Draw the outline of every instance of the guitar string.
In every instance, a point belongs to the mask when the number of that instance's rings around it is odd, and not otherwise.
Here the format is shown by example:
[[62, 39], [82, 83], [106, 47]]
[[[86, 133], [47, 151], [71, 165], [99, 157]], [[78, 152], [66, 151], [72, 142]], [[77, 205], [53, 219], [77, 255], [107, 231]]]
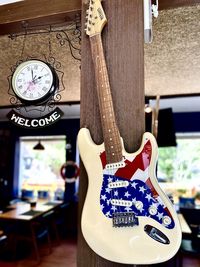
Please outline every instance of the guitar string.
[[[103, 62], [101, 62], [101, 59], [99, 55], [97, 58], [96, 56], [96, 64], [98, 72], [99, 73], [101, 73], [101, 77], [102, 77], [104, 81], [104, 85], [106, 85], [109, 101], [110, 102], [112, 101], [110, 89], [109, 82], [107, 81], [108, 77], [106, 73], [104, 71], [107, 71], [106, 66], [105, 64], [105, 70], [104, 69]], [[113, 206], [116, 207], [117, 212], [121, 212], [121, 208], [120, 205], [112, 205], [112, 199], [115, 199], [115, 193], [116, 191], [118, 202], [119, 200], [119, 192], [117, 188], [116, 189], [116, 190], [111, 188], [111, 197], [110, 201], [111, 207], [111, 213], [113, 217], [113, 212], [115, 212], [115, 208], [113, 208]], [[104, 107], [106, 107], [104, 99], [106, 99], [105, 96], [105, 89], [103, 85], [100, 91], [100, 87], [98, 87], [99, 83], [97, 81], [97, 87], [99, 88], [98, 92], [99, 96], [99, 103], [104, 110], [107, 109]], [[109, 168], [108, 174], [108, 178], [106, 179], [110, 179], [112, 173], [112, 178], [116, 184], [116, 176], [114, 175], [113, 174], [111, 170]], [[103, 119], [105, 119], [107, 122], [107, 117], [103, 118], [108, 115], [107, 114], [106, 111], [104, 116], [103, 116], [102, 120], [102, 124], [105, 124], [103, 123]], [[99, 51], [101, 47], [98, 46], [98, 42], [95, 42], [96, 46], [96, 50]], [[110, 146], [109, 148], [109, 154], [110, 152]], [[109, 203], [106, 204], [109, 206]], [[108, 183], [109, 185], [109, 180]], [[102, 117], [102, 114], [101, 115]]]
[[[104, 92], [103, 89], [104, 88], [103, 86], [101, 91], [99, 86], [99, 99], [101, 107], [103, 107], [103, 111], [105, 108], [104, 101], [101, 99], [104, 99], [105, 90]], [[105, 79], [105, 76], [103, 70], [101, 60], [99, 56], [97, 59], [97, 67], [99, 67], [99, 71], [101, 74], [102, 79], [106, 80]], [[110, 193], [111, 191], [110, 197], [111, 211], [110, 211], [113, 217], [113, 212], [114, 210], [112, 209], [113, 207], [112, 203], [112, 199], [114, 199], [114, 192], [113, 194], [114, 189], [112, 187]], [[109, 188], [109, 183], [112, 182], [113, 182], [113, 176], [111, 176], [111, 171], [112, 170], [108, 169], [107, 185]], [[105, 116], [101, 114], [102, 118], [102, 124], [105, 124], [103, 123], [103, 119], [107, 119], [103, 117]], [[97, 50], [98, 52], [98, 43], [96, 43]], [[105, 150], [106, 153], [106, 147], [104, 142]], [[105, 111], [105, 115], [106, 117], [107, 115], [107, 114]], [[109, 207], [109, 203], [107, 202], [108, 207]], [[108, 163], [107, 160], [106, 163]], [[112, 180], [112, 181], [110, 180], [111, 178]], [[106, 125], [102, 125], [104, 126]]]
[[[101, 61], [100, 57], [99, 60], [101, 68], [102, 77], [104, 81], [104, 84], [106, 88], [102, 87], [102, 91], [100, 99], [101, 99], [101, 101], [105, 99], [104, 97], [106, 89], [107, 89], [107, 93], [108, 103], [107, 102], [105, 106], [105, 101], [103, 101], [103, 107], [109, 106], [108, 110], [113, 113], [114, 112], [112, 108], [112, 99], [109, 82], [108, 77], [106, 63]], [[119, 198], [119, 190], [117, 187], [113, 189], [111, 189], [111, 200], [116, 198], [118, 200], [118, 204], [119, 204], [120, 199]], [[116, 142], [115, 138], [114, 133], [114, 127], [112, 124], [111, 130], [112, 136], [112, 140], [114, 140], [115, 142], [113, 142], [113, 146], [116, 146], [117, 142]], [[116, 186], [117, 179], [113, 172], [114, 171], [109, 170], [109, 176], [110, 178], [112, 173], [112, 177], [113, 181], [115, 184]], [[121, 211], [121, 207], [120, 205], [112, 205], [112, 202], [111, 205], [112, 206], [116, 207], [117, 212], [120, 213]], [[109, 147], [109, 153], [111, 153], [111, 147]], [[108, 112], [109, 111], [105, 112], [106, 116], [107, 116], [108, 116]], [[117, 151], [117, 149], [118, 148], [114, 147], [114, 151]], [[114, 213], [115, 212], [115, 208], [113, 208]], [[106, 118], [105, 117], [107, 123], [107, 117]], [[102, 98], [102, 94], [103, 92], [103, 96]], [[115, 193], [116, 191], [116, 195]], [[100, 91], [101, 93], [101, 90]]]

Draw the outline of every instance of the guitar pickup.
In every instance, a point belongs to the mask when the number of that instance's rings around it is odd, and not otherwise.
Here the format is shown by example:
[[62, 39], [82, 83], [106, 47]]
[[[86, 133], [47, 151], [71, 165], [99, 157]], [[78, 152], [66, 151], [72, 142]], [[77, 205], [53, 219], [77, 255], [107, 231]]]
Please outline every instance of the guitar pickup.
[[124, 161], [122, 161], [114, 163], [106, 164], [105, 169], [108, 170], [116, 169], [125, 167], [126, 165]]
[[112, 199], [111, 202], [112, 205], [116, 206], [131, 207], [132, 205], [132, 201], [124, 200], [116, 199]]
[[128, 181], [115, 181], [117, 182], [112, 182], [108, 184], [108, 188], [114, 189], [115, 188], [126, 187], [130, 184], [129, 183]]
[[113, 227], [132, 227], [138, 225], [139, 225], [139, 223], [138, 219], [133, 212], [115, 212], [117, 213], [113, 213]]

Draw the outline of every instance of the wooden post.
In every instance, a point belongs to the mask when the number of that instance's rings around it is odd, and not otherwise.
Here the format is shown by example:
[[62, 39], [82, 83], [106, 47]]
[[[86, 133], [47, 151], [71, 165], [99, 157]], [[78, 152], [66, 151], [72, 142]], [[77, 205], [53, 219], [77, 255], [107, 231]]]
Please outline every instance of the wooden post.
[[[143, 1], [139, 0], [103, 0], [102, 3], [108, 22], [102, 33], [103, 45], [107, 64], [110, 83], [116, 118], [120, 133], [124, 140], [126, 151], [133, 152], [139, 148], [141, 142], [141, 138], [144, 131], [144, 79], [143, 36]], [[82, 7], [82, 52], [81, 75], [81, 127], [85, 127], [89, 128], [93, 140], [98, 144], [103, 142], [102, 132], [96, 91], [93, 67], [89, 42], [88, 37], [84, 34], [85, 14], [87, 7], [86, 0], [83, 0]], [[107, 261], [94, 253], [87, 245], [82, 235], [79, 223], [78, 252], [77, 263], [77, 267], [96, 267], [94, 266], [107, 267], [128, 266]], [[81, 219], [81, 211], [83, 206], [87, 188], [87, 175], [83, 165], [81, 165], [80, 187], [79, 194], [79, 222]]]

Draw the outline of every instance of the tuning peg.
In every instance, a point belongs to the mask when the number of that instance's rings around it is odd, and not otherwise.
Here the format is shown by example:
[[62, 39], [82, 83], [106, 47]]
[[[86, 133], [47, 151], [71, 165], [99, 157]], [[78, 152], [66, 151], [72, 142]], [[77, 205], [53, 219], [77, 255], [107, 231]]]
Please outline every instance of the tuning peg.
[[89, 14], [89, 10], [86, 10], [86, 14]]

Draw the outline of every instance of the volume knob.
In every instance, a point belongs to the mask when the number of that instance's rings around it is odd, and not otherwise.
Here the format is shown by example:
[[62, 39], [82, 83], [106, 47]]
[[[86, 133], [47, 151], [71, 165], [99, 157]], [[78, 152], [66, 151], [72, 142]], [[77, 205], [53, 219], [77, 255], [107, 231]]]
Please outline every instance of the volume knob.
[[136, 201], [135, 204], [136, 209], [141, 210], [143, 207], [143, 203], [140, 201]]
[[150, 206], [149, 211], [150, 215], [152, 215], [152, 216], [157, 214], [157, 208], [154, 206]]
[[168, 225], [170, 224], [172, 220], [171, 219], [169, 216], [164, 216], [162, 219], [163, 224], [167, 226]]

